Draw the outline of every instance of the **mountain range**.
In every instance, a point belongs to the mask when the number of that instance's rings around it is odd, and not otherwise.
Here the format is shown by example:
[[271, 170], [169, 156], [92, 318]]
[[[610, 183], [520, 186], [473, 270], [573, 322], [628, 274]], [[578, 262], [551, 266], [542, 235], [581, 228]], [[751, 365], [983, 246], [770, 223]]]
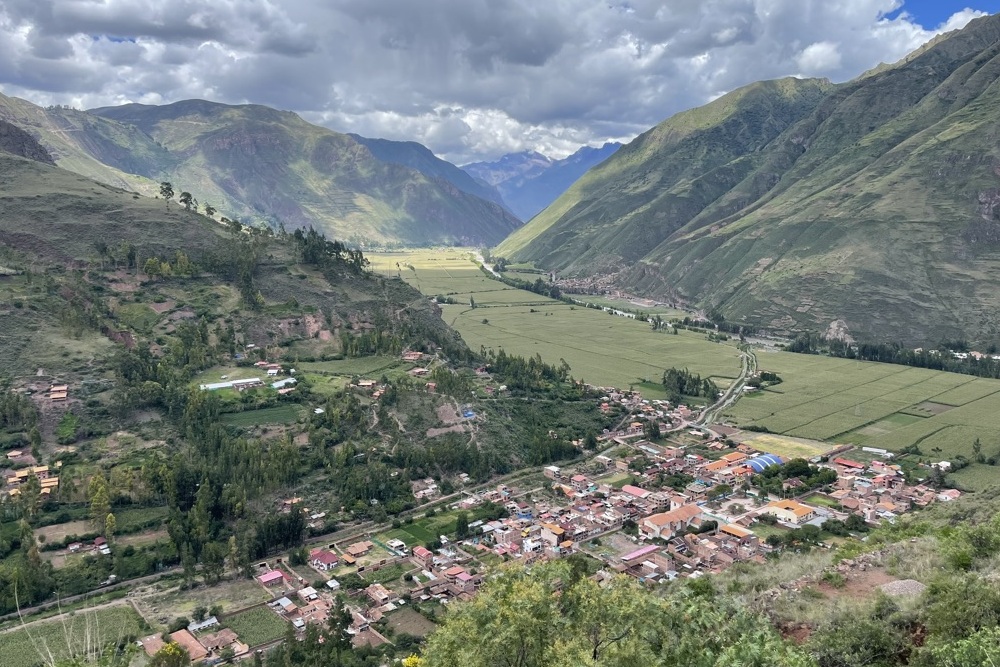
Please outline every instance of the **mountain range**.
[[495, 161], [470, 163], [461, 167], [479, 182], [497, 189], [508, 207], [522, 220], [530, 220], [551, 203], [587, 171], [605, 160], [619, 149], [621, 144], [610, 142], [598, 148], [585, 146], [566, 158], [556, 160], [534, 151], [507, 154]]
[[732, 92], [703, 107], [678, 114], [646, 132], [583, 176], [548, 208], [501, 243], [493, 253], [579, 279], [579, 285], [599, 285], [719, 312], [731, 321], [788, 332], [808, 330], [872, 339], [934, 344], [944, 339], [1000, 341], [1000, 104], [1000, 15], [975, 19], [966, 28], [939, 37], [898, 63], [879, 67], [851, 81], [835, 85], [826, 80], [790, 79], [757, 83]]
[[[133, 104], [83, 111], [60, 107], [43, 108], [23, 100], [0, 95], [0, 118], [33, 135], [61, 167], [106, 184], [152, 196], [158, 193], [160, 181], [170, 181], [177, 192], [186, 191], [201, 203], [210, 203], [223, 215], [250, 223], [278, 225], [291, 229], [312, 226], [331, 236], [362, 246], [381, 245], [488, 244], [498, 242], [521, 222], [498, 202], [498, 196], [475, 183], [463, 171], [425, 154], [425, 165], [415, 168], [397, 160], [382, 159], [357, 138], [308, 123], [298, 115], [257, 105], [226, 105], [194, 99], [161, 106]], [[447, 179], [461, 179], [458, 185]]]

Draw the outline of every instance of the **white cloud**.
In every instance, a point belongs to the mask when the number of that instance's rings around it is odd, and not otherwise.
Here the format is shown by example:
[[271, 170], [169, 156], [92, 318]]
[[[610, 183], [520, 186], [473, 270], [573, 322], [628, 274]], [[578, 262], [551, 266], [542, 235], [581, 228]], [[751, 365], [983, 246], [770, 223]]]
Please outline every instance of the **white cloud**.
[[808, 76], [822, 76], [832, 72], [836, 72], [841, 67], [842, 59], [838, 44], [827, 41], [812, 43], [803, 50], [796, 59], [799, 71]]
[[982, 13], [966, 8], [935, 29], [921, 28], [898, 0], [634, 0], [612, 3], [590, 0], [445, 0], [418, 3], [406, 0], [175, 0], [7, 0], [0, 4], [0, 90], [43, 104], [56, 103], [90, 107], [134, 101], [160, 103], [195, 97], [233, 103], [254, 102], [291, 110], [339, 131], [420, 141], [456, 163], [492, 157], [507, 151], [533, 149], [559, 156], [583, 144], [629, 138], [674, 113], [756, 80], [791, 75], [824, 76], [842, 82], [882, 62], [893, 62], [941, 32], [959, 28]]

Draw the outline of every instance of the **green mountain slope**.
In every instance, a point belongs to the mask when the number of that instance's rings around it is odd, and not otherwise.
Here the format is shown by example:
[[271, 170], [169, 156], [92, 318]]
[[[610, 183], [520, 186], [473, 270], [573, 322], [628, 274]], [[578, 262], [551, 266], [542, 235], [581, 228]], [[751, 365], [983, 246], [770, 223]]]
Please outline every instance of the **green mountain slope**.
[[42, 108], [27, 101], [0, 94], [0, 118], [26, 131], [41, 143], [60, 166], [89, 178], [117, 187], [129, 189], [151, 195], [157, 190], [155, 178], [164, 170], [169, 170], [173, 162], [169, 153], [146, 134], [138, 129], [100, 118], [86, 112], [63, 107]]
[[350, 137], [367, 147], [378, 160], [410, 167], [432, 178], [443, 179], [465, 192], [504, 207], [504, 201], [499, 191], [494, 187], [478, 181], [459, 167], [438, 157], [426, 147], [419, 143], [411, 141], [396, 141], [378, 138], [369, 138], [350, 133]]
[[965, 29], [941, 38], [895, 65], [882, 67], [843, 85], [793, 80], [756, 84], [668, 120], [643, 135], [575, 184], [561, 199], [501, 244], [495, 253], [579, 276], [596, 275], [618, 288], [720, 310], [729, 319], [782, 330], [819, 329], [843, 322], [853, 336], [925, 343], [959, 336], [981, 341], [1000, 339], [997, 262], [1000, 256], [1000, 40], [1000, 15], [976, 20]]
[[129, 105], [86, 112], [60, 107], [41, 108], [24, 100], [0, 95], [0, 118], [27, 131], [47, 149], [59, 166], [103, 183], [149, 195], [157, 194], [159, 181], [172, 181], [177, 191], [188, 191], [202, 203], [210, 203], [224, 215], [255, 223], [283, 224], [289, 229], [312, 226], [332, 236], [361, 244], [495, 244], [521, 223], [496, 202], [486, 201], [439, 177], [403, 165], [380, 160], [355, 139], [305, 122], [297, 115], [256, 105], [230, 106], [195, 100], [165, 106]]
[[307, 123], [297, 115], [256, 105], [229, 106], [195, 99], [163, 106], [130, 105], [92, 110], [94, 114], [141, 130], [169, 151], [177, 162], [163, 171], [162, 178], [241, 219], [283, 223], [288, 229], [312, 225], [332, 236], [358, 243], [397, 243], [412, 244], [463, 243], [472, 244], [496, 241], [521, 224], [498, 205], [477, 198], [442, 180], [428, 177], [413, 168], [381, 161], [352, 137]]

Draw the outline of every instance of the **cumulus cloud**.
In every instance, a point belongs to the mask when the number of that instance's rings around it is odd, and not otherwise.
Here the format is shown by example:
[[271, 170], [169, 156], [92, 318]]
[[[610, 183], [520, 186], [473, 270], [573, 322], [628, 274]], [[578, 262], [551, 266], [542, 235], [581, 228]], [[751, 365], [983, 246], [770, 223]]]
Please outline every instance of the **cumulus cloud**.
[[902, 0], [567, 0], [442, 0], [419, 3], [405, 0], [175, 0], [8, 0], [0, 5], [0, 90], [43, 104], [68, 104], [86, 108], [127, 102], [160, 103], [195, 97], [233, 103], [253, 102], [299, 112], [304, 117], [337, 130], [396, 139], [414, 139], [459, 163], [529, 148], [557, 156], [610, 139], [628, 139], [670, 115], [756, 80], [793, 75], [847, 80], [880, 63], [894, 61], [941, 32], [959, 28], [983, 13], [968, 9], [955, 13], [945, 24], [926, 30], [909, 15]]

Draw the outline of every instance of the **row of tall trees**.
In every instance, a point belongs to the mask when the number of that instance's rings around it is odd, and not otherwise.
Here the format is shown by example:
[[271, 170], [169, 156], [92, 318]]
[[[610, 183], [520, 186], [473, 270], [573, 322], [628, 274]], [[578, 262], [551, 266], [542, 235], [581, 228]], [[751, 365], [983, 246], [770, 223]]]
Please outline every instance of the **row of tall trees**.
[[718, 396], [719, 390], [718, 386], [708, 378], [702, 378], [699, 374], [693, 373], [685, 369], [670, 368], [664, 371], [662, 378], [662, 383], [668, 395], [668, 400], [675, 403], [680, 401], [684, 397], [703, 397], [713, 399]]
[[813, 333], [802, 333], [786, 346], [787, 351], [805, 354], [827, 354], [834, 357], [894, 364], [952, 372], [988, 378], [1000, 378], [1000, 360], [991, 358], [996, 351], [995, 346], [986, 347], [986, 355], [979, 358], [969, 355], [965, 359], [956, 357], [951, 353], [968, 350], [968, 344], [963, 341], [945, 342], [936, 348], [918, 349], [909, 348], [900, 343], [851, 343], [835, 339], [828, 339]]

